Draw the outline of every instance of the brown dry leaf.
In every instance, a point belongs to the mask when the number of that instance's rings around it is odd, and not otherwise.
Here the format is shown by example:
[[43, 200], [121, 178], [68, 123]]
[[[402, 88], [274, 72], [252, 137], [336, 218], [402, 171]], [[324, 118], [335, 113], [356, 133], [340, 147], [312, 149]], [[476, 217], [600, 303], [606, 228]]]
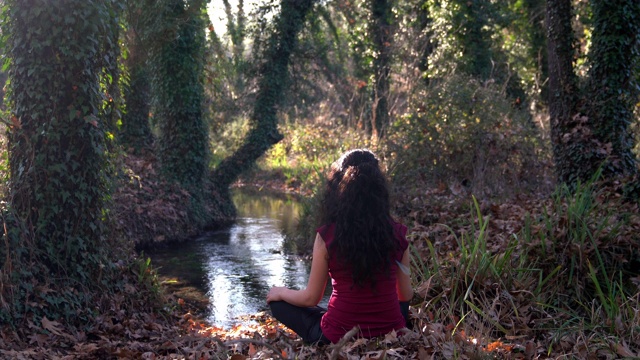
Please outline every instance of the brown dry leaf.
[[266, 328], [267, 332], [266, 337], [270, 339], [272, 339], [276, 338], [277, 334], [277, 328], [273, 326], [270, 326]]
[[535, 356], [537, 352], [537, 348], [536, 344], [532, 341], [527, 341], [525, 347], [525, 355], [526, 359], [533, 359]]
[[253, 357], [257, 352], [255, 345], [253, 343], [249, 343], [248, 355], [251, 357]]
[[46, 330], [53, 334], [58, 335], [63, 335], [63, 328], [61, 324], [59, 322], [47, 320], [46, 316], [42, 318], [42, 327]]
[[87, 354], [89, 354], [99, 349], [98, 345], [94, 343], [78, 343], [74, 345], [74, 349], [80, 353]]
[[638, 356], [637, 354], [636, 354], [628, 348], [626, 343], [623, 340], [622, 343], [620, 343], [612, 344], [617, 354], [623, 357], [629, 357], [634, 358]]
[[37, 343], [39, 347], [40, 346], [43, 346], [49, 338], [49, 336], [44, 334], [32, 334], [28, 336], [29, 342], [29, 344]]
[[406, 356], [407, 352], [405, 348], [399, 347], [401, 348], [394, 348], [386, 350], [387, 354], [396, 358], [404, 359]]
[[397, 334], [395, 330], [392, 330], [390, 333], [386, 334], [384, 339], [382, 342], [382, 343], [389, 344], [397, 342], [398, 340]]
[[126, 348], [122, 348], [117, 350], [114, 354], [119, 359], [132, 359], [137, 358], [141, 355], [140, 354], [139, 352], [131, 349]]
[[417, 293], [420, 297], [425, 298], [428, 294], [431, 287], [431, 282], [433, 278], [433, 274], [429, 279], [421, 284], [420, 284], [416, 290]]
[[420, 347], [418, 350], [418, 359], [421, 360], [433, 359], [435, 353], [433, 348], [431, 347], [427, 348], [423, 347]]
[[240, 354], [236, 354], [232, 355], [229, 359], [230, 360], [244, 360], [247, 358], [244, 355]]

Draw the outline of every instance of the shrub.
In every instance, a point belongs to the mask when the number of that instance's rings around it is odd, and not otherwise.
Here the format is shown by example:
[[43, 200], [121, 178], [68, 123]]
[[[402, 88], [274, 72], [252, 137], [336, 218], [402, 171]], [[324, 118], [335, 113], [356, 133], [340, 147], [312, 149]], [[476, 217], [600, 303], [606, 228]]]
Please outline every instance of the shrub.
[[423, 90], [423, 96], [413, 105], [412, 110], [396, 121], [390, 132], [389, 151], [403, 161], [398, 163], [395, 173], [396, 183], [405, 183], [408, 178], [420, 179], [422, 183], [438, 185], [442, 180], [463, 185], [478, 197], [512, 195], [520, 191], [546, 187], [544, 182], [549, 161], [549, 147], [543, 140], [529, 113], [507, 99], [491, 82], [483, 84], [463, 75], [451, 75], [434, 83], [431, 88]]

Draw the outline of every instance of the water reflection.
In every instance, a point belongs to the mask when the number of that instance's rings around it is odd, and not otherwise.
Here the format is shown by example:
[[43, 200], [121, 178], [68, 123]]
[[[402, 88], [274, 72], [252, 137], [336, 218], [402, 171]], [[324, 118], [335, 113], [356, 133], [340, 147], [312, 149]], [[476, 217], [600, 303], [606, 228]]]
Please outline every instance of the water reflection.
[[293, 255], [286, 254], [283, 249], [283, 232], [292, 231], [295, 226], [300, 204], [291, 199], [282, 199], [262, 194], [253, 194], [237, 191], [234, 195], [234, 201], [238, 209], [238, 221], [229, 228], [207, 234], [197, 240], [160, 250], [151, 254], [152, 262], [160, 267], [161, 274], [184, 280], [205, 292], [211, 301], [208, 321], [215, 325], [227, 327], [236, 323], [239, 316], [255, 313], [267, 309], [265, 298], [269, 288], [274, 285], [295, 288], [304, 288], [307, 282], [310, 264]]

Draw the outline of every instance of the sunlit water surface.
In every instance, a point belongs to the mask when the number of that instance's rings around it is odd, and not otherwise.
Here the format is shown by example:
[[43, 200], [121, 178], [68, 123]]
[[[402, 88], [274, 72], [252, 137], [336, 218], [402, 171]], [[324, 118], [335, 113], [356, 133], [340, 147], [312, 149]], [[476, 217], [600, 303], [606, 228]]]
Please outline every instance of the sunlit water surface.
[[203, 291], [210, 300], [210, 304], [207, 319], [211, 324], [223, 327], [229, 327], [240, 322], [241, 317], [259, 312], [267, 309], [266, 294], [271, 286], [284, 286], [301, 289], [306, 286], [309, 273], [309, 263], [292, 254], [288, 254], [283, 245], [284, 233], [291, 233], [296, 224], [300, 204], [292, 199], [287, 199], [261, 194], [254, 194], [244, 191], [235, 191], [234, 201], [238, 210], [237, 222], [229, 228], [204, 235], [195, 240], [155, 251], [149, 255], [155, 265], [160, 267], [160, 274], [177, 278]]

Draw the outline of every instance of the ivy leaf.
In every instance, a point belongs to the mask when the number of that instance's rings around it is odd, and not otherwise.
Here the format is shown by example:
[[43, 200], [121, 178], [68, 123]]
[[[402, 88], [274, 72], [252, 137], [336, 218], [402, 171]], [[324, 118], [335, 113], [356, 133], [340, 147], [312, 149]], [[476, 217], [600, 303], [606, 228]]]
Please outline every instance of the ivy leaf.
[[98, 127], [98, 118], [94, 115], [89, 115], [84, 118], [85, 122], [90, 124], [94, 126], [94, 127]]

